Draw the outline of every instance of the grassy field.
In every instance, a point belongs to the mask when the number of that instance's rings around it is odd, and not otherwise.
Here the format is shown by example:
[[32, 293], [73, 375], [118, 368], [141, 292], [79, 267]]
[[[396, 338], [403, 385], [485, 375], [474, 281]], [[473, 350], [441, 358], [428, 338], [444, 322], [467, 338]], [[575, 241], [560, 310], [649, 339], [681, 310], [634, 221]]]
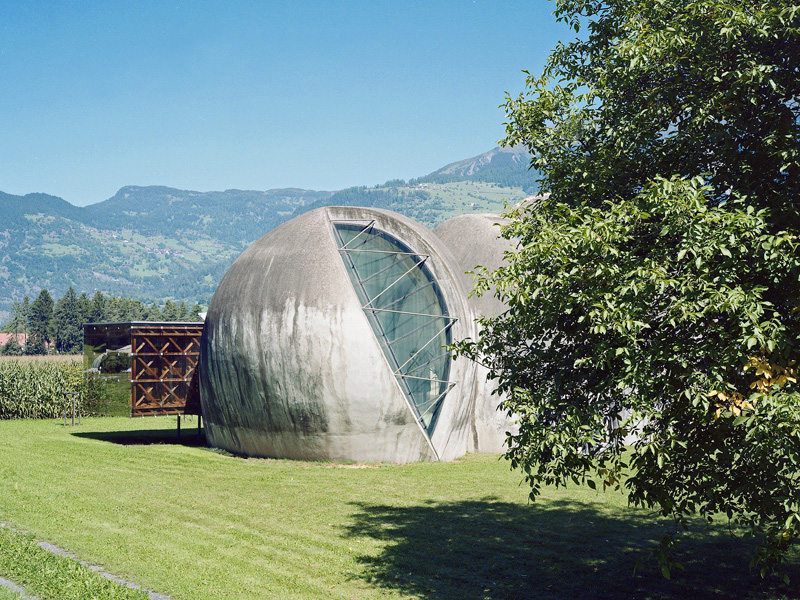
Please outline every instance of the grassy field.
[[527, 194], [520, 188], [509, 188], [490, 183], [464, 181], [441, 184], [419, 184], [410, 189], [419, 189], [427, 191], [431, 197], [431, 202], [441, 203], [436, 212], [436, 219], [426, 225], [434, 227], [452, 217], [464, 214], [489, 212], [499, 214], [503, 212], [506, 201], [513, 204], [525, 198]]
[[791, 567], [792, 584], [787, 586], [774, 579], [763, 580], [748, 571], [748, 543], [732, 536], [724, 525], [712, 527], [699, 523], [681, 547], [684, 572], [675, 571], [672, 581], [664, 581], [654, 564], [633, 575], [634, 565], [669, 526], [645, 512], [628, 509], [620, 495], [598, 493], [582, 488], [551, 490], [531, 505], [519, 476], [495, 456], [472, 455], [458, 462], [404, 465], [346, 465], [238, 458], [195, 446], [196, 432], [191, 423], [184, 423], [184, 445], [175, 444], [175, 417], [86, 419], [76, 429], [54, 421], [0, 421], [0, 520], [70, 550], [85, 560], [177, 600], [283, 598], [415, 598], [421, 600], [577, 599], [582, 598], [800, 598], [800, 568]]

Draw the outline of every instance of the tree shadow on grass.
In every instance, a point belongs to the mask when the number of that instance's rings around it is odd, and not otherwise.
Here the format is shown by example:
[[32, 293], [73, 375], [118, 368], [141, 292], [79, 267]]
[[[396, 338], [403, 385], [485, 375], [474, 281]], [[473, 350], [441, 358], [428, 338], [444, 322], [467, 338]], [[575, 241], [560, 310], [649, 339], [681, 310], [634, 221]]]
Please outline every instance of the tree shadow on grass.
[[[763, 579], [748, 567], [753, 544], [732, 536], [724, 527], [695, 523], [697, 529], [680, 542], [677, 558], [686, 571], [673, 570], [671, 581], [664, 580], [656, 563], [647, 557], [657, 541], [668, 529], [668, 523], [633, 509], [610, 516], [607, 508], [563, 501], [538, 501], [530, 506], [489, 499], [399, 507], [359, 503], [345, 534], [349, 538], [370, 538], [380, 543], [380, 553], [356, 557], [363, 570], [355, 576], [375, 586], [425, 600], [575, 599], [756, 598], [800, 598], [800, 567], [796, 562], [788, 568], [792, 583], [787, 586], [774, 577]], [[645, 562], [634, 575], [634, 568], [639, 557]]]
[[161, 429], [126, 431], [98, 432], [74, 432], [70, 434], [78, 437], [98, 440], [123, 445], [143, 445], [164, 444], [190, 446], [207, 446], [204, 431], [201, 427], [199, 439], [196, 425], [182, 428], [178, 438], [177, 429], [167, 430]]

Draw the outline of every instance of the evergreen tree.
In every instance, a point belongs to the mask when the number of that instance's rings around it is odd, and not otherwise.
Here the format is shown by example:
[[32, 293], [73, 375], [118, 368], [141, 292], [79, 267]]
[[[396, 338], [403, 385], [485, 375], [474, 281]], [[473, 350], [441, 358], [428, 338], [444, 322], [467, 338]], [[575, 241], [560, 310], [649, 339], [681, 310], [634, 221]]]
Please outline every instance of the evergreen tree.
[[156, 302], [153, 302], [151, 306], [147, 308], [144, 318], [147, 321], [152, 322], [156, 322], [164, 320], [162, 313], [158, 306]]
[[115, 296], [112, 296], [107, 299], [105, 310], [105, 322], [120, 322], [125, 320], [122, 315], [121, 300]]
[[200, 322], [203, 320], [200, 315], [202, 311], [202, 307], [196, 303], [192, 308], [189, 315], [189, 321], [196, 322]]
[[96, 323], [104, 322], [107, 316], [106, 309], [107, 300], [101, 291], [97, 291], [91, 301], [89, 313], [89, 322]]
[[115, 307], [115, 321], [122, 322], [126, 322], [130, 321], [130, 299], [122, 297], [118, 298], [112, 296], [111, 305]]
[[173, 322], [178, 320], [179, 310], [178, 306], [170, 300], [167, 300], [164, 306], [162, 316], [164, 321]]
[[55, 329], [53, 311], [54, 302], [48, 291], [44, 288], [30, 306], [30, 337], [26, 348], [27, 354], [47, 354], [47, 346], [53, 339]]
[[182, 301], [178, 307], [177, 312], [176, 321], [185, 321], [189, 320], [189, 314], [185, 302]]
[[77, 353], [81, 351], [82, 347], [82, 338], [81, 317], [79, 308], [77, 295], [71, 286], [66, 293], [57, 302], [55, 308], [55, 339], [56, 351], [64, 353]]
[[132, 300], [130, 306], [130, 317], [129, 317], [131, 321], [140, 321], [145, 320], [145, 317], [147, 309], [140, 300]]
[[27, 353], [27, 348], [29, 343], [30, 327], [31, 302], [27, 294], [23, 299], [21, 310], [22, 319], [21, 326], [21, 331], [24, 336], [24, 349]]
[[85, 291], [77, 298], [77, 304], [80, 316], [80, 324], [82, 327], [85, 323], [90, 322], [91, 306], [91, 302]]

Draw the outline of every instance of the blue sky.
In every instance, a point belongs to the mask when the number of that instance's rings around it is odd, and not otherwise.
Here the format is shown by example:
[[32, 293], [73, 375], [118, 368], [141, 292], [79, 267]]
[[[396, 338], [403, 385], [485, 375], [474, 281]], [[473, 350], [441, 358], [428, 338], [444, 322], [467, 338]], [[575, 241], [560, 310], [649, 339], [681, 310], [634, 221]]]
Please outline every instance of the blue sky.
[[555, 4], [544, 0], [375, 1], [351, 2], [139, 1], [0, 0], [0, 191], [16, 194], [45, 191], [81, 206], [107, 199], [124, 185], [162, 185], [199, 191], [291, 187], [332, 190], [424, 175], [448, 163], [488, 151], [504, 134], [502, 104], [506, 90], [516, 96], [524, 88], [523, 68], [538, 73], [558, 39], [570, 39], [570, 31], [551, 16]]

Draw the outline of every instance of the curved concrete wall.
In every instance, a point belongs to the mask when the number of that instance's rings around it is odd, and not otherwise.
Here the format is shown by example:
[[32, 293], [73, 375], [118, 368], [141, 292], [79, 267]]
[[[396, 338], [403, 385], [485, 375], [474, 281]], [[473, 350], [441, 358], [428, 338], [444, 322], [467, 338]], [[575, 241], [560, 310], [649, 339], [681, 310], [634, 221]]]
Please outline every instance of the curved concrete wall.
[[450, 379], [459, 382], [444, 398], [434, 432], [429, 437], [409, 405], [363, 311], [338, 251], [332, 220], [374, 220], [377, 227], [404, 242], [415, 252], [432, 256], [426, 264], [436, 278], [451, 314], [459, 319], [453, 327], [454, 338], [474, 335], [474, 321], [452, 256], [445, 245], [420, 224], [385, 210], [348, 207], [327, 207], [306, 213], [275, 229], [250, 246], [233, 264], [220, 284], [210, 304], [201, 345], [200, 370], [201, 400], [210, 444], [247, 455], [323, 460], [386, 461], [452, 460], [465, 453], [469, 444], [476, 376], [475, 364], [462, 360], [451, 363]]
[[[494, 271], [503, 264], [503, 252], [514, 249], [508, 240], [499, 237], [501, 216], [494, 214], [469, 214], [451, 218], [437, 227], [434, 232], [452, 251], [461, 272], [462, 286], [469, 292], [473, 287], [472, 275], [465, 274], [479, 265]], [[497, 386], [487, 379], [488, 369], [478, 365], [477, 370], [472, 436], [470, 440], [469, 451], [498, 453], [506, 450], [505, 442], [508, 432], [517, 432], [513, 418], [496, 408], [503, 398], [493, 393]], [[489, 291], [479, 297], [474, 295], [468, 300], [476, 316], [497, 316], [505, 310], [504, 305]]]

